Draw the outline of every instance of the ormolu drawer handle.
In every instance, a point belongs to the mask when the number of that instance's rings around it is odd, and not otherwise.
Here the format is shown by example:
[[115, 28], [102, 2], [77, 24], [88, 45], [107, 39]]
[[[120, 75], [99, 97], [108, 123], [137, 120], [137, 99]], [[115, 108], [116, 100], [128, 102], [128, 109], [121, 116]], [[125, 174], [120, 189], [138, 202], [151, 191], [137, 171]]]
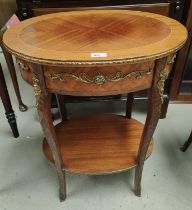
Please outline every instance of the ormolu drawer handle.
[[55, 73], [49, 74], [49, 78], [52, 80], [56, 80], [63, 81], [66, 79], [64, 78], [71, 78], [75, 80], [80, 81], [84, 83], [91, 83], [99, 85], [102, 85], [106, 83], [107, 81], [112, 82], [118, 82], [124, 80], [128, 78], [133, 77], [137, 79], [145, 76], [151, 74], [151, 69], [147, 70], [133, 71], [127, 74], [123, 74], [123, 73], [119, 71], [115, 73], [116, 74], [112, 77], [99, 73], [95, 76], [91, 77], [87, 76], [85, 72], [82, 72], [77, 75], [76, 75], [72, 73], [62, 72], [64, 73]]

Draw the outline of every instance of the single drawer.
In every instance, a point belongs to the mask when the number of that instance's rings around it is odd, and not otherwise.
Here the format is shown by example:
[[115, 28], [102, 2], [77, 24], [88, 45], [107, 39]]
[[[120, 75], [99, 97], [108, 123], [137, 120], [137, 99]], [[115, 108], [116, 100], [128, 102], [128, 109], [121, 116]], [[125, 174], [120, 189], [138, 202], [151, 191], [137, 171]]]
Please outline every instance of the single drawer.
[[111, 95], [127, 93], [150, 88], [152, 82], [154, 65], [154, 61], [136, 64], [123, 65], [92, 67], [80, 67], [76, 68], [68, 67], [48, 66], [44, 66], [44, 73], [46, 85], [50, 92], [76, 96], [94, 96]]

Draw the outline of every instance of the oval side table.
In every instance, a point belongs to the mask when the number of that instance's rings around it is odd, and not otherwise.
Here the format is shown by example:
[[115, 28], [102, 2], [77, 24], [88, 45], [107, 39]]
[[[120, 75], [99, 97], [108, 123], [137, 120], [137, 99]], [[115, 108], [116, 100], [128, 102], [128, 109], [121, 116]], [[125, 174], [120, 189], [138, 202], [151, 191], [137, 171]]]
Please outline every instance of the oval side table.
[[[64, 200], [66, 196], [65, 177], [65, 171], [87, 174], [102, 174], [118, 172], [136, 167], [135, 176], [135, 195], [141, 195], [141, 180], [144, 161], [151, 153], [153, 144], [152, 137], [158, 121], [163, 98], [164, 82], [168, 75], [176, 53], [183, 45], [187, 37], [187, 31], [181, 24], [174, 20], [160, 15], [136, 11], [110, 10], [90, 10], [51, 14], [41, 16], [24, 21], [6, 32], [3, 38], [4, 46], [18, 59], [21, 67], [32, 72], [33, 82], [40, 122], [42, 126], [45, 136], [43, 147], [44, 153], [49, 160], [55, 163], [59, 180], [60, 190], [60, 199]], [[50, 100], [51, 93], [79, 96], [101, 96], [130, 93], [145, 89], [150, 89], [149, 107], [146, 121], [144, 125], [133, 119], [129, 119], [115, 115], [94, 115], [79, 117], [60, 123], [54, 127], [52, 122]]]

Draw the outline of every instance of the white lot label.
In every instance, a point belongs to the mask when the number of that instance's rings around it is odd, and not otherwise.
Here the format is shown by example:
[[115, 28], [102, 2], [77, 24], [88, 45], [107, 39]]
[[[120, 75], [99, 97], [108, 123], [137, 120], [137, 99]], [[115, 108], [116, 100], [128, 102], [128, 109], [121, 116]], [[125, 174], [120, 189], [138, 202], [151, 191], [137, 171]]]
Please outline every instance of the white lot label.
[[93, 58], [96, 57], [94, 58], [103, 57], [107, 57], [107, 53], [91, 53], [91, 57]]

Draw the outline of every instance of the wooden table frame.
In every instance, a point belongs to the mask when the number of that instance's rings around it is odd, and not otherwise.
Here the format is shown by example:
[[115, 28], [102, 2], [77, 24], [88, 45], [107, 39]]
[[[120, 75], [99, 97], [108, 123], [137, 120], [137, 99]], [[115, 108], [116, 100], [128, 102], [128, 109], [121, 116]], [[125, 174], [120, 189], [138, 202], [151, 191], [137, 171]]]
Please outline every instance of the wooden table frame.
[[[147, 116], [140, 145], [138, 154], [137, 165], [135, 175], [135, 194], [139, 196], [141, 195], [141, 180], [144, 162], [150, 142], [152, 138], [154, 132], [160, 116], [160, 112], [162, 104], [162, 96], [164, 88], [164, 82], [168, 76], [168, 72], [166, 67], [167, 63], [167, 58], [163, 58], [156, 61], [154, 75], [151, 90], [148, 109]], [[51, 108], [50, 93], [47, 91], [43, 73], [42, 65], [33, 64], [31, 69], [33, 73], [33, 81], [34, 89], [37, 101], [37, 108], [40, 122], [45, 134], [45, 136], [50, 146], [51, 150], [53, 154], [58, 176], [60, 188], [60, 199], [63, 200], [66, 198], [66, 194], [65, 173], [63, 170], [63, 163], [59, 152], [56, 134], [53, 126], [51, 112]]]
[[[40, 122], [45, 135], [43, 149], [47, 158], [55, 164], [59, 181], [61, 202], [66, 196], [65, 171], [88, 174], [101, 174], [117, 172], [135, 167], [135, 194], [141, 196], [141, 183], [144, 161], [152, 153], [152, 137], [160, 117], [163, 100], [164, 83], [170, 73], [175, 54], [183, 45], [187, 38], [186, 29], [176, 21], [160, 15], [135, 11], [98, 11], [89, 11], [62, 13], [53, 14], [32, 19], [26, 21], [6, 33], [3, 40], [6, 48], [15, 55], [22, 66], [32, 74], [32, 80], [37, 103], [37, 108]], [[150, 93], [147, 117], [144, 125], [130, 118], [131, 113], [127, 112], [127, 118], [108, 116], [89, 116], [62, 122], [53, 127], [51, 112], [51, 93], [79, 96], [100, 96], [120, 94], [128, 94], [129, 101], [133, 100], [132, 92], [148, 89]], [[104, 58], [97, 57], [101, 53], [96, 53], [99, 49], [104, 49]], [[50, 29], [49, 24], [53, 26], [50, 33], [53, 32], [51, 36], [43, 31]], [[154, 33], [153, 40], [149, 39], [148, 33]], [[45, 28], [42, 30], [41, 20], [43, 24], [47, 21]], [[70, 38], [75, 38], [73, 43]], [[58, 21], [53, 27], [54, 21]], [[77, 18], [80, 24], [77, 23]]]

